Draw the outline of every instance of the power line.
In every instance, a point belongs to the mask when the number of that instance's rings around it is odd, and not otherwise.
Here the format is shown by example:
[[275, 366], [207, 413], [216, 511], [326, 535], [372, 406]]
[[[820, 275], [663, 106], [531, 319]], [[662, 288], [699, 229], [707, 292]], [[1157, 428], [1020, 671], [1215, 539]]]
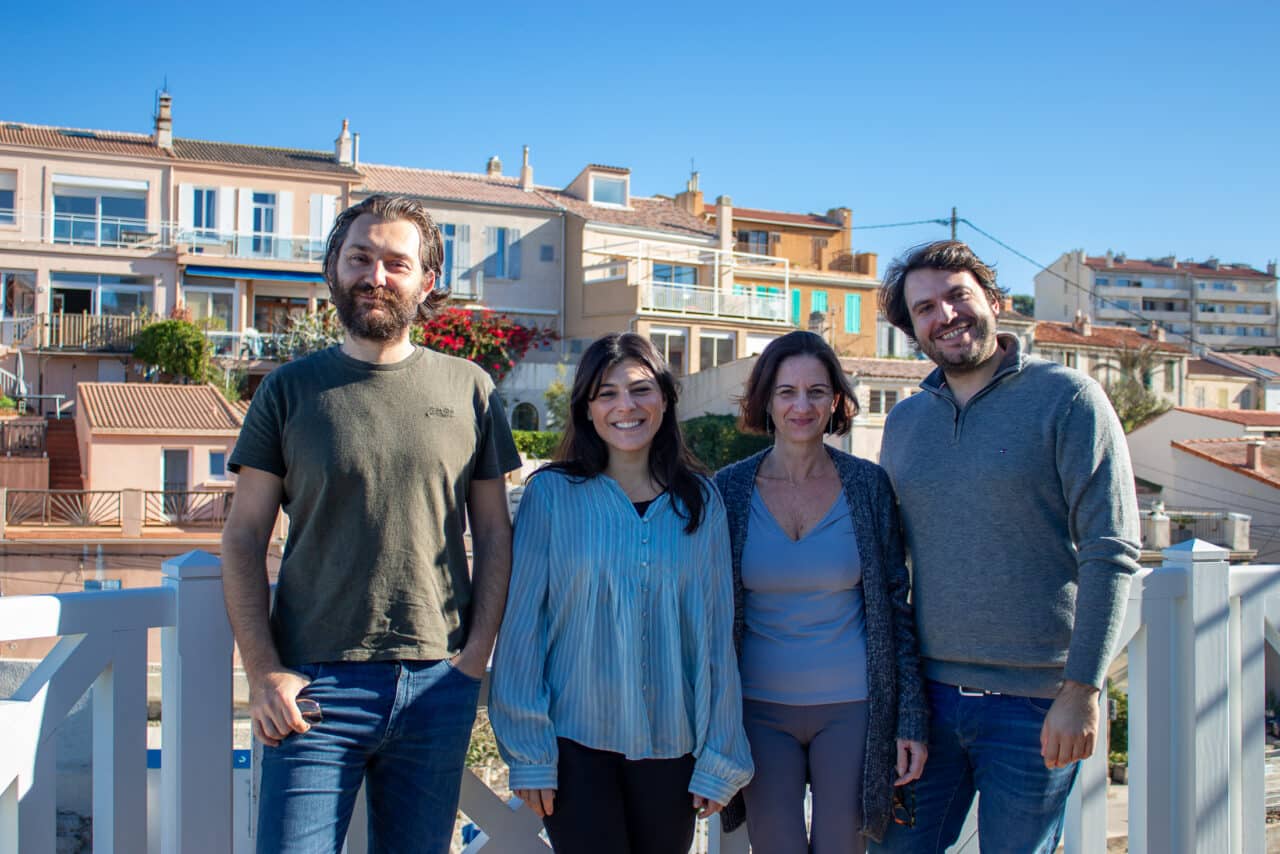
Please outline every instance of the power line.
[[851, 230], [867, 230], [893, 228], [932, 224], [946, 226], [950, 224], [950, 219], [927, 219], [914, 221], [871, 225], [854, 225]]

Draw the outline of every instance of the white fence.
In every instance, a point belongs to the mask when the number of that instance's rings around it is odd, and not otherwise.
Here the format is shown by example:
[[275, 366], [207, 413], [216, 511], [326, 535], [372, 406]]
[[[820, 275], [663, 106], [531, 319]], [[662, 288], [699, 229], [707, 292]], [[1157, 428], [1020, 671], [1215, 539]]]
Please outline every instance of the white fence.
[[[146, 628], [162, 626], [162, 758], [158, 816], [151, 815], [164, 853], [216, 854], [245, 849], [252, 824], [242, 814], [233, 819], [231, 743], [231, 638], [222, 604], [219, 560], [197, 551], [165, 562], [163, 587], [115, 592], [0, 598], [0, 642], [58, 635], [62, 640], [11, 698], [0, 703], [0, 850], [37, 854], [55, 851], [54, 736], [71, 706], [92, 685], [94, 852], [146, 852]], [[1264, 851], [1264, 650], [1268, 643], [1280, 649], [1280, 566], [1229, 566], [1225, 549], [1191, 540], [1165, 551], [1165, 565], [1135, 577], [1122, 637], [1129, 667], [1129, 850], [1141, 854], [1196, 852], [1235, 854]], [[546, 854], [538, 820], [517, 802], [508, 805], [471, 773], [464, 776], [461, 809], [483, 832], [465, 851]], [[1066, 852], [1106, 852], [1106, 742], [1082, 765], [1068, 809]], [[745, 832], [722, 837], [715, 819], [699, 846], [712, 854], [746, 854]], [[359, 819], [347, 843], [351, 854], [366, 850]], [[960, 849], [976, 851], [976, 839], [968, 838]]]

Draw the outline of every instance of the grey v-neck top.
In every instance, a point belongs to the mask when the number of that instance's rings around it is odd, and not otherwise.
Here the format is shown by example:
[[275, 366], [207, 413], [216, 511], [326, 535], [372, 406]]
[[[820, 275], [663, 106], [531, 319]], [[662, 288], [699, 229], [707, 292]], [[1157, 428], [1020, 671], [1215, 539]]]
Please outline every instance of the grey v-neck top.
[[839, 493], [825, 517], [798, 541], [793, 541], [772, 516], [757, 489], [752, 494], [747, 537], [743, 551], [741, 571], [745, 594], [744, 610], [745, 624], [741, 662], [743, 696], [748, 699], [791, 705], [812, 705], [867, 700], [866, 635], [861, 566], [853, 523], [843, 493]]

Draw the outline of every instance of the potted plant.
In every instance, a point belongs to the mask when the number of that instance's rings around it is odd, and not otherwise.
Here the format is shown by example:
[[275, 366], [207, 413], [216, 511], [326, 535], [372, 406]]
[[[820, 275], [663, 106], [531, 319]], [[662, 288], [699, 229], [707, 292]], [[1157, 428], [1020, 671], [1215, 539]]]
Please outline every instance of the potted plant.
[[1127, 715], [1128, 694], [1109, 684], [1108, 691], [1110, 713], [1109, 734], [1109, 764], [1111, 780], [1120, 784], [1127, 784], [1128, 713]]

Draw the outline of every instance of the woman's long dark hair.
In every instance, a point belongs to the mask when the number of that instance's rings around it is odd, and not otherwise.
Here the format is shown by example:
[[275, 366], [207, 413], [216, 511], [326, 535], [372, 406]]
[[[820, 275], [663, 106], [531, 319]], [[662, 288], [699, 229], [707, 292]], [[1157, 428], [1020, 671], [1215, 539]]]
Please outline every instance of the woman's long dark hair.
[[703, 521], [706, 501], [705, 482], [697, 476], [706, 470], [688, 450], [676, 420], [677, 383], [665, 361], [646, 338], [634, 333], [613, 333], [596, 340], [586, 350], [577, 368], [571, 394], [568, 423], [552, 463], [543, 468], [561, 472], [575, 479], [587, 479], [603, 473], [608, 465], [609, 448], [596, 431], [589, 416], [588, 405], [597, 395], [606, 373], [624, 360], [633, 359], [651, 373], [665, 401], [662, 421], [649, 449], [649, 469], [653, 481], [673, 495], [676, 512], [687, 521], [685, 533], [694, 533]]

